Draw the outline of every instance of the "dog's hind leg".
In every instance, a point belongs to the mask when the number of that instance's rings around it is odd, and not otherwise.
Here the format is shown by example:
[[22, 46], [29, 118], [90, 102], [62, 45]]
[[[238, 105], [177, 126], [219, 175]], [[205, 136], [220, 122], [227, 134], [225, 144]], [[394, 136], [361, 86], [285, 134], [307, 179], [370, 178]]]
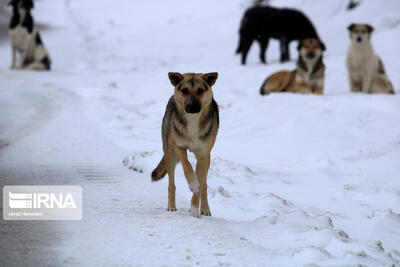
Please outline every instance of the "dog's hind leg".
[[371, 93], [390, 94], [395, 94], [393, 87], [391, 83], [385, 75], [380, 75], [374, 78], [373, 81], [371, 85]]
[[261, 95], [266, 95], [272, 92], [283, 92], [287, 91], [287, 88], [295, 75], [293, 72], [285, 71], [280, 71], [282, 72], [275, 73], [268, 77], [261, 87], [260, 92]]
[[281, 38], [280, 41], [280, 49], [281, 55], [280, 60], [281, 62], [285, 62], [290, 60], [289, 42], [287, 39], [288, 38]]
[[[198, 178], [199, 176], [200, 184], [200, 192], [201, 206], [200, 210], [201, 215], [210, 216], [211, 216], [211, 214], [208, 203], [207, 192], [207, 176], [210, 164], [210, 156], [209, 154], [206, 156], [197, 157], [196, 172]], [[197, 206], [198, 204], [198, 197], [196, 200], [195, 195], [193, 195], [192, 200], [192, 205], [193, 205], [197, 202]]]
[[32, 70], [47, 70], [46, 66], [41, 62], [33, 62], [28, 65], [24, 67], [25, 69]]
[[268, 47], [269, 42], [269, 38], [267, 37], [263, 37], [259, 39], [260, 47], [260, 58], [261, 62], [265, 64], [266, 62], [266, 51]]

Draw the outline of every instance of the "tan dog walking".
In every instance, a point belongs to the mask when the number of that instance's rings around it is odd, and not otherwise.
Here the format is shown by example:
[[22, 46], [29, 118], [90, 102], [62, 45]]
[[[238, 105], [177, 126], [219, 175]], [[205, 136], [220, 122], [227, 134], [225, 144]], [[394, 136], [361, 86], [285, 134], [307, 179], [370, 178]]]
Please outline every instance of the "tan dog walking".
[[[169, 177], [168, 198], [168, 211], [176, 211], [175, 198], [175, 183], [174, 176], [176, 164], [181, 162], [188, 185], [193, 194], [191, 201], [190, 212], [192, 216], [197, 217], [201, 215], [211, 216], [207, 196], [207, 176], [210, 163], [210, 154], [215, 142], [219, 125], [219, 117], [218, 106], [213, 97], [212, 88], [218, 77], [218, 73], [197, 74], [193, 73], [179, 74], [181, 73], [169, 73], [169, 78], [172, 84], [175, 88], [174, 94], [169, 100], [163, 120], [162, 127], [162, 135], [164, 155], [157, 167], [152, 171], [152, 181], [156, 181], [162, 179], [167, 172]], [[194, 171], [187, 157], [187, 150], [193, 152], [197, 158], [196, 170]], [[199, 211], [199, 204], [201, 200], [200, 213]]]

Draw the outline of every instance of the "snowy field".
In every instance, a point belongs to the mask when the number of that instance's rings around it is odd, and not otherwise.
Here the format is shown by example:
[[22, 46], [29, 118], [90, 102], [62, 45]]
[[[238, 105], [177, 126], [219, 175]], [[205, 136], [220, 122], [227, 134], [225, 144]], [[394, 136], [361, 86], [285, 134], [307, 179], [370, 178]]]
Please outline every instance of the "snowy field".
[[[295, 41], [291, 45], [291, 63], [279, 64], [278, 41], [271, 41], [267, 56], [268, 66], [258, 63], [258, 45], [253, 46], [246, 66], [241, 66], [239, 57], [234, 55], [238, 40], [238, 27], [243, 12], [250, 4], [249, 0], [157, 1], [39, 0], [33, 13], [36, 22], [43, 25], [42, 36], [53, 60], [53, 71], [46, 73], [9, 70], [11, 55], [8, 41], [0, 43], [0, 144], [0, 185], [53, 184], [83, 185], [84, 208], [82, 221], [0, 221], [0, 266], [322, 266], [400, 266], [400, 96], [354, 94], [349, 92], [344, 61], [349, 40], [346, 28], [351, 22], [368, 22], [375, 26], [372, 42], [377, 53], [381, 56], [396, 92], [400, 94], [400, 0], [369, 0], [353, 11], [346, 11], [346, 1], [288, 0], [271, 1], [274, 5], [300, 8], [311, 18], [327, 47], [324, 60], [327, 67], [324, 96], [284, 94], [259, 95], [259, 89], [266, 76], [279, 69], [294, 69], [297, 54]], [[191, 72], [219, 72], [213, 95], [220, 106], [220, 129], [214, 149], [208, 179], [208, 193], [212, 217], [192, 218], [188, 212], [191, 196], [181, 166], [177, 166], [177, 213], [166, 212], [168, 178], [156, 183], [150, 183], [150, 173], [162, 157], [161, 122], [167, 102], [173, 91], [167, 76], [168, 71]]]

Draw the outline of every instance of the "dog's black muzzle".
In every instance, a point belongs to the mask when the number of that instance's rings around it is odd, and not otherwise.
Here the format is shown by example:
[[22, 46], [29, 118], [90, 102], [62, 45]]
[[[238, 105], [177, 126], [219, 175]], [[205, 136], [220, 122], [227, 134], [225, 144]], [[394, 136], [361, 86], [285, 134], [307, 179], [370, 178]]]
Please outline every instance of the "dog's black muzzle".
[[358, 36], [360, 37], [357, 37], [356, 41], [359, 43], [363, 42], [362, 41], [362, 37]]
[[192, 114], [199, 113], [201, 109], [201, 103], [194, 98], [193, 96], [189, 96], [189, 98], [185, 101], [184, 105], [185, 107], [185, 111]]
[[313, 52], [309, 52], [306, 54], [306, 58], [309, 59], [313, 59], [315, 57], [315, 53]]

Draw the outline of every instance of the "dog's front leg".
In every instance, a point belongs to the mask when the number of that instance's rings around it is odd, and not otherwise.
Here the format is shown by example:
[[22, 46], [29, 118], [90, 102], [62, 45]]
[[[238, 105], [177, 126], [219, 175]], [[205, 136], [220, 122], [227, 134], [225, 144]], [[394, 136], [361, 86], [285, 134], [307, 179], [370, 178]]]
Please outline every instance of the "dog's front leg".
[[311, 94], [313, 92], [310, 86], [309, 86], [305, 84], [298, 84], [294, 90], [294, 92], [298, 93], [307, 94]]
[[24, 54], [23, 52], [21, 56], [20, 54], [18, 68], [22, 69], [24, 68], [24, 64], [26, 60], [27, 56], [27, 52], [24, 52]]
[[362, 86], [362, 91], [363, 93], [367, 93], [367, 94], [371, 93], [371, 87], [372, 77], [372, 73], [370, 72], [368, 73], [363, 77]]
[[323, 86], [316, 86], [314, 90], [313, 88], [313, 93], [315, 94], [322, 95], [323, 93]]
[[16, 49], [13, 45], [12, 47], [12, 62], [10, 67], [11, 69], [15, 69], [16, 67]]
[[200, 185], [195, 173], [187, 157], [187, 150], [186, 148], [177, 147], [175, 148], [179, 161], [181, 162], [184, 172], [185, 178], [186, 178], [189, 185], [190, 190], [194, 193], [193, 194], [190, 211], [192, 216], [197, 217], [201, 216], [200, 215], [199, 210], [199, 195]]
[[281, 54], [280, 61], [283, 62], [289, 61], [290, 59], [289, 40], [288, 42], [287, 38], [281, 38], [280, 41], [280, 50]]
[[175, 186], [175, 169], [177, 162], [176, 156], [175, 153], [171, 147], [169, 147], [167, 153], [164, 154], [164, 161], [165, 167], [167, 170], [168, 175], [169, 179], [168, 194], [168, 205], [167, 210], [172, 212], [176, 211], [175, 196], [176, 187]]
[[196, 170], [197, 177], [199, 177], [200, 183], [200, 189], [201, 207], [200, 212], [201, 210], [201, 215], [210, 216], [211, 216], [211, 214], [208, 203], [207, 194], [207, 176], [210, 164], [210, 154], [209, 154], [205, 156], [197, 156], [196, 154], [197, 159]]
[[314, 86], [313, 85], [312, 92], [315, 94], [322, 95], [323, 93], [324, 86], [323, 81], [319, 80], [318, 80]]

